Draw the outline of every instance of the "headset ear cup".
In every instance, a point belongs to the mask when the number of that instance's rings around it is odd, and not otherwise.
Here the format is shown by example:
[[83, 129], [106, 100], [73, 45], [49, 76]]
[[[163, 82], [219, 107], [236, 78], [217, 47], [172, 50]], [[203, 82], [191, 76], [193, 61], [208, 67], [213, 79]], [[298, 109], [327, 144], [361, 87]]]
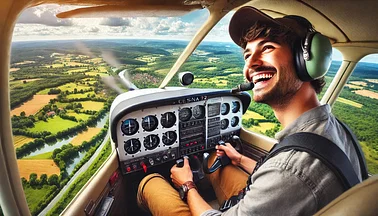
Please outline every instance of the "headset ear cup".
[[297, 74], [299, 79], [303, 81], [311, 81], [319, 78], [325, 75], [329, 68], [331, 64], [332, 58], [332, 47], [330, 42], [328, 38], [318, 32], [311, 32], [306, 35], [306, 37], [302, 42], [297, 42], [294, 48], [295, 52], [295, 65]]
[[306, 66], [306, 70], [308, 74], [312, 79], [312, 80], [317, 79], [325, 75], [329, 68], [331, 64], [332, 58], [332, 47], [330, 42], [328, 38], [320, 33], [316, 32], [312, 37], [310, 44], [310, 59], [306, 61], [305, 62]]

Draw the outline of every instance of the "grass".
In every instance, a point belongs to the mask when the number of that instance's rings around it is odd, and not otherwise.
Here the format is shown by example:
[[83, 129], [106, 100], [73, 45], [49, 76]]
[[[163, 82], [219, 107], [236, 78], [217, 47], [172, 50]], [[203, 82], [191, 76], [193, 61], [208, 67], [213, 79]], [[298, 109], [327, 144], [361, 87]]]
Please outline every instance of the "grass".
[[362, 108], [363, 105], [359, 103], [355, 102], [354, 101], [339, 97], [337, 99], [338, 103], [339, 102], [353, 106], [358, 108]]
[[226, 81], [228, 80], [224, 78], [226, 77], [219, 76], [215, 76], [217, 77], [207, 78], [197, 78], [193, 81], [196, 83], [196, 82], [199, 83], [214, 83], [218, 86], [224, 87], [227, 86], [228, 81]]
[[378, 159], [377, 155], [378, 155], [376, 151], [372, 149], [367, 146], [366, 142], [360, 142], [361, 147], [364, 153], [364, 154], [366, 161], [368, 169], [368, 172], [373, 175], [378, 174]]
[[82, 72], [87, 70], [87, 68], [83, 68], [81, 69], [77, 69], [69, 70], [65, 73], [71, 73]]
[[63, 119], [58, 116], [54, 116], [53, 118], [48, 118], [47, 122], [43, 121], [39, 121], [35, 123], [35, 127], [31, 129], [28, 129], [32, 132], [38, 132], [47, 131], [53, 133], [51, 134], [56, 134], [57, 132], [62, 131], [75, 126], [79, 124], [78, 123], [73, 121]]
[[102, 73], [108, 73], [108, 69], [107, 71], [106, 67], [101, 66], [99, 67], [98, 68], [99, 72]]
[[37, 155], [29, 157], [24, 158], [22, 159], [33, 160], [37, 160], [48, 159], [52, 159], [52, 152], [47, 152], [45, 153], [44, 153]]
[[67, 115], [76, 117], [77, 120], [81, 120], [85, 121], [89, 119], [88, 118], [92, 115], [83, 114], [81, 113], [77, 113], [71, 112], [73, 113], [67, 113]]
[[16, 135], [17, 136], [13, 136], [14, 146], [16, 148], [20, 147], [25, 144], [29, 142], [34, 141], [34, 138], [32, 138], [24, 136]]
[[49, 176], [53, 174], [57, 174], [58, 175], [60, 174], [60, 170], [58, 166], [56, 165], [52, 159], [18, 159], [17, 162], [20, 174], [20, 177], [25, 177], [23, 178], [29, 179], [31, 173], [35, 173], [39, 176], [38, 177], [42, 174], [46, 174]]
[[86, 72], [86, 75], [93, 76], [95, 76], [100, 75], [98, 76], [105, 77], [110, 75], [106, 73], [95, 72], [91, 71], [93, 72]]
[[80, 133], [71, 141], [71, 145], [72, 144], [76, 146], [80, 145], [85, 141], [89, 141], [96, 135], [101, 131], [101, 128], [88, 128], [88, 130]]
[[90, 92], [86, 92], [82, 94], [80, 93], [76, 94], [72, 94], [68, 95], [67, 96], [68, 99], [73, 98], [87, 98], [88, 93], [89, 94], [91, 95], [96, 93], [93, 91]]
[[20, 115], [21, 112], [24, 111], [26, 115], [27, 116], [36, 114], [42, 107], [49, 103], [50, 100], [55, 98], [58, 96], [56, 95], [34, 95], [32, 99], [26, 102], [21, 106], [16, 108], [11, 111], [11, 116], [16, 115]]
[[64, 85], [63, 85], [59, 87], [58, 88], [62, 91], [66, 91], [66, 90], [70, 91], [74, 91], [75, 87], [77, 90], [78, 91], [82, 90], [80, 89], [86, 90], [90, 88], [91, 87], [89, 87], [85, 85], [77, 84], [73, 83], [69, 83]]
[[216, 67], [207, 67], [202, 70], [206, 71], [210, 71], [215, 70], [218, 68]]
[[31, 187], [25, 187], [24, 190], [25, 194], [29, 209], [31, 211], [32, 215], [36, 215], [36, 211], [38, 210], [41, 203], [44, 202], [53, 191], [57, 190], [57, 187], [55, 186], [44, 185], [42, 188], [38, 189], [34, 189]]
[[160, 74], [165, 75], [169, 72], [170, 69], [158, 69], [160, 70], [156, 70], [156, 73]]
[[248, 110], [247, 110], [245, 114], [243, 114], [242, 118], [245, 119], [251, 119], [249, 118], [258, 119], [256, 120], [261, 119], [265, 119], [265, 117], [255, 112]]
[[102, 109], [104, 105], [104, 103], [102, 102], [89, 101], [85, 101], [80, 103], [82, 104], [84, 110], [89, 110], [98, 111]]

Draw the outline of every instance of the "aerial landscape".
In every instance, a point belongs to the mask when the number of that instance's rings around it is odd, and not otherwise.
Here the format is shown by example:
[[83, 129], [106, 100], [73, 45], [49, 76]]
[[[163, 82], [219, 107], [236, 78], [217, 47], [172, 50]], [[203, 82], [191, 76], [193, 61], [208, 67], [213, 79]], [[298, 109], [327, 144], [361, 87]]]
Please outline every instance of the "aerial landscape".
[[[94, 162], [86, 172], [81, 173], [81, 177], [70, 184], [70, 189], [46, 215], [55, 215], [61, 212], [83, 185], [98, 168], [110, 153], [111, 149], [110, 142], [107, 142], [108, 114], [111, 104], [117, 93], [105, 82], [108, 78], [117, 76], [120, 71], [127, 69], [129, 79], [139, 88], [157, 88], [187, 44], [185, 41], [143, 40], [115, 40], [82, 40], [13, 42], [12, 47], [10, 72], [9, 76], [13, 138], [17, 156], [19, 169], [28, 204], [32, 215], [38, 215], [92, 156], [97, 149], [99, 153]], [[333, 111], [335, 115], [349, 125], [357, 136], [365, 153], [370, 174], [378, 174], [378, 112], [378, 64], [374, 63], [360, 62], [334, 106]], [[244, 63], [240, 49], [231, 43], [215, 42], [203, 42], [179, 70], [193, 72], [195, 79], [190, 88], [213, 88], [230, 89], [243, 82], [242, 68]], [[273, 137], [281, 128], [271, 109], [265, 105], [252, 102], [243, 117], [242, 123], [246, 129]], [[335, 60], [326, 76], [328, 87], [341, 63]], [[168, 86], [180, 86], [176, 76]], [[127, 90], [118, 83], [120, 89]]]

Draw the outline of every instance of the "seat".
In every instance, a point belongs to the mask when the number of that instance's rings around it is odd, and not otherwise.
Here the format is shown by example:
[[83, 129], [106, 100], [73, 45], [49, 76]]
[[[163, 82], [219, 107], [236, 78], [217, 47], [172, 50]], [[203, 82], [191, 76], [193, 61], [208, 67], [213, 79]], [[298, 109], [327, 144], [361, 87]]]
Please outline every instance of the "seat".
[[360, 183], [347, 191], [334, 200], [315, 214], [317, 216], [332, 216], [334, 215], [351, 216], [361, 215], [366, 216], [374, 216], [378, 215], [378, 175], [375, 175]]

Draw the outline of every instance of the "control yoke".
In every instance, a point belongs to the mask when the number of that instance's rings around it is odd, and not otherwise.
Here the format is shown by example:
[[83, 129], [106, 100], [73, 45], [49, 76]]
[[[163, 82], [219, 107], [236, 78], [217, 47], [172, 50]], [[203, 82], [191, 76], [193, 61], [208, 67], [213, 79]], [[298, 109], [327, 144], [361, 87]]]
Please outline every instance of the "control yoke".
[[[226, 154], [222, 156], [218, 156], [210, 167], [211, 168], [208, 167], [209, 153], [204, 153], [203, 156], [203, 171], [207, 174], [213, 173], [214, 172], [220, 168], [227, 165], [231, 163], [231, 161], [229, 157]], [[235, 135], [232, 138], [232, 140], [230, 142], [233, 146], [238, 152], [243, 153], [242, 144], [242, 143], [239, 137]], [[218, 145], [224, 145], [225, 147], [225, 142], [221, 140], [221, 141], [218, 142]]]

